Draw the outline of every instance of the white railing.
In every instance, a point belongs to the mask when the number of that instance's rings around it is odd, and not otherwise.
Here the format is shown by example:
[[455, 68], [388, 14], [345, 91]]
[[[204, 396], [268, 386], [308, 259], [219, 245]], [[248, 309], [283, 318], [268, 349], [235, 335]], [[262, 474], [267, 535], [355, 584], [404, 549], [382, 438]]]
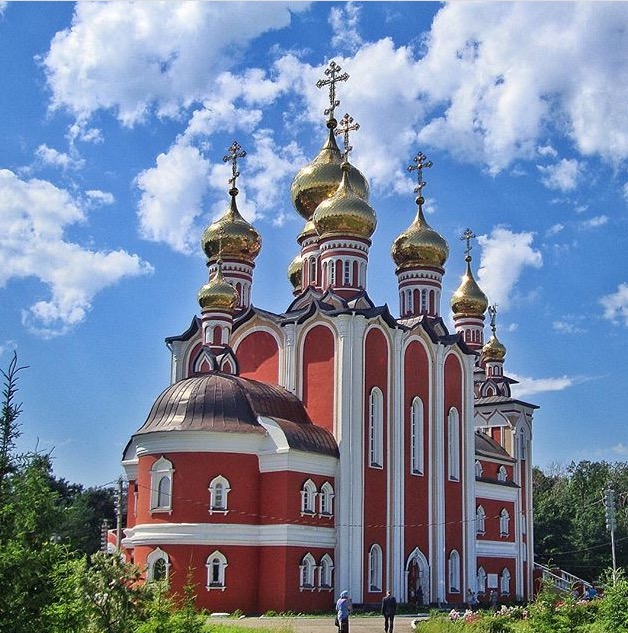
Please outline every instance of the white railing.
[[575, 575], [558, 568], [552, 569], [538, 563], [533, 564], [537, 570], [541, 571], [543, 581], [552, 583], [556, 589], [567, 592], [572, 591], [575, 586], [582, 590], [593, 587], [591, 583], [576, 576]]

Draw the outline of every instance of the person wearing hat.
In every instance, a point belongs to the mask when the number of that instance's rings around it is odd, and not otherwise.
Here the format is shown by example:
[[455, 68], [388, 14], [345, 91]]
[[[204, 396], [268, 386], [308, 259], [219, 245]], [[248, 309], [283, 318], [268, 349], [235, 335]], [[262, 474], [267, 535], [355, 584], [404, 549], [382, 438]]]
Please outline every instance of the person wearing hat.
[[343, 591], [336, 603], [336, 610], [337, 614], [336, 619], [336, 625], [338, 628], [339, 633], [348, 633], [349, 629], [349, 616], [352, 610], [352, 604], [348, 591]]

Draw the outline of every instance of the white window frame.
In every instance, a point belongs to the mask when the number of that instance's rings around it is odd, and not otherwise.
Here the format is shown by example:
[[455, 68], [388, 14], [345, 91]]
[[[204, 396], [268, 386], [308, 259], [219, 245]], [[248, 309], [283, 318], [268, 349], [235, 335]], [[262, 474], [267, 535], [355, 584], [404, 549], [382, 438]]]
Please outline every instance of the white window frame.
[[315, 590], [315, 581], [316, 561], [309, 551], [303, 558], [299, 567], [299, 585], [300, 591], [311, 591]]
[[415, 397], [412, 402], [410, 415], [411, 421], [411, 474], [420, 475], [424, 475], [424, 428], [423, 403], [419, 397]]
[[377, 387], [373, 387], [369, 395], [369, 466], [373, 468], [383, 468], [383, 424], [384, 400], [382, 391]]
[[482, 535], [485, 534], [486, 528], [486, 513], [482, 505], [479, 505], [476, 510], [476, 534]]
[[172, 513], [172, 507], [173, 476], [174, 472], [172, 462], [162, 456], [151, 466], [151, 497], [150, 510], [152, 513], [165, 512]]
[[309, 261], [309, 285], [315, 285], [316, 283], [316, 260], [313, 256]]
[[328, 272], [328, 286], [335, 286], [336, 282], [336, 262], [333, 260], [329, 260], [328, 265], [327, 274]]
[[373, 544], [369, 550], [368, 563], [368, 576], [369, 580], [368, 591], [370, 593], [379, 593], [382, 589], [382, 548], [377, 544]]
[[507, 480], [507, 470], [505, 466], [501, 465], [498, 470], [497, 478], [499, 482], [506, 482]]
[[506, 508], [503, 508], [500, 513], [499, 521], [500, 531], [500, 537], [505, 537], [509, 536], [510, 516]]
[[334, 510], [334, 491], [333, 487], [329, 482], [325, 482], [321, 487], [319, 495], [319, 512], [321, 516], [328, 517], [332, 517]]
[[316, 515], [316, 501], [317, 491], [316, 486], [312, 480], [308, 478], [304, 483], [301, 490], [301, 515]]
[[506, 596], [510, 595], [510, 585], [511, 575], [508, 568], [504, 568], [500, 576], [500, 593], [502, 596]]
[[450, 552], [448, 563], [448, 581], [449, 593], [461, 593], [461, 588], [460, 557], [459, 553], [455, 549]]
[[326, 553], [321, 559], [319, 569], [319, 591], [333, 591], [333, 576], [334, 564], [332, 558]]
[[351, 262], [348, 260], [344, 260], [343, 265], [343, 286], [351, 286]]
[[476, 459], [475, 464], [475, 474], [476, 478], [481, 478], [483, 474], [483, 467], [480, 461]]
[[[168, 554], [159, 547], [149, 553], [146, 560], [146, 577], [148, 581], [155, 581], [155, 566], [162, 560], [165, 564], [165, 577], [162, 579], [168, 581], [170, 568], [170, 563]], [[162, 580], [161, 578], [156, 580]]]
[[486, 586], [487, 576], [486, 572], [482, 566], [480, 566], [477, 571], [477, 594], [486, 594]]
[[455, 408], [451, 408], [448, 415], [448, 440], [447, 444], [448, 456], [448, 476], [449, 480], [456, 481], [460, 481], [460, 420], [458, 412]]
[[217, 475], [211, 482], [209, 486], [210, 499], [209, 508], [209, 513], [212, 514], [216, 513], [221, 514], [228, 514], [228, 495], [231, 488], [227, 479], [221, 475]]
[[[219, 590], [224, 591], [226, 588], [226, 569], [228, 565], [226, 557], [219, 550], [215, 550], [206, 560], [206, 567], [207, 571], [206, 586], [206, 590]], [[214, 581], [214, 571], [217, 571], [217, 579]]]

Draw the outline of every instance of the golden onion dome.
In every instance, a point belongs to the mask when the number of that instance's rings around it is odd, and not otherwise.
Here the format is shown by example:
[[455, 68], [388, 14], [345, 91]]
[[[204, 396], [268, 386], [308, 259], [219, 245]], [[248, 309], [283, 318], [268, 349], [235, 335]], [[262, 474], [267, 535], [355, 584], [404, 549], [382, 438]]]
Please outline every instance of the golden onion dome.
[[300, 244], [306, 239], [317, 236], [318, 234], [315, 226], [312, 220], [307, 220], [301, 232], [297, 238], [297, 242]]
[[365, 199], [355, 193], [348, 177], [350, 166], [346, 161], [342, 168], [343, 172], [342, 179], [335, 193], [329, 198], [322, 201], [315, 210], [312, 220], [319, 235], [330, 234], [339, 234], [369, 239], [375, 230], [377, 223], [376, 215], [374, 210]]
[[291, 262], [288, 267], [288, 277], [290, 282], [295, 290], [300, 289], [302, 284], [302, 262], [303, 262], [301, 254], [297, 254], [297, 255]]
[[[318, 154], [311, 163], [302, 168], [296, 175], [291, 186], [291, 196], [293, 204], [298, 213], [306, 220], [310, 220], [319, 204], [324, 200], [332, 196], [337, 190], [342, 178], [342, 172], [343, 156], [338, 147], [334, 135], [336, 120], [332, 119], [327, 123], [329, 130], [328, 138]], [[354, 166], [350, 166], [348, 177], [354, 192], [364, 200], [368, 200], [369, 192], [368, 182], [362, 173]]]
[[460, 285], [451, 298], [451, 307], [454, 314], [458, 316], [477, 317], [483, 317], [488, 307], [488, 301], [486, 296], [478, 285], [473, 276], [470, 264], [472, 258], [468, 255], [465, 259], [467, 263], [467, 268]]
[[198, 295], [198, 300], [202, 310], [216, 310], [232, 312], [237, 304], [239, 296], [237, 290], [223, 276], [220, 263], [219, 262], [217, 270], [212, 279], [199, 290]]
[[482, 357], [485, 361], [502, 362], [506, 355], [506, 348], [499, 340], [493, 331], [492, 336], [482, 349]]
[[231, 201], [229, 207], [225, 213], [205, 230], [201, 239], [201, 245], [209, 261], [213, 262], [220, 258], [226, 258], [240, 260], [252, 264], [261, 249], [261, 237], [254, 227], [241, 216], [236, 204], [237, 188], [230, 189]]
[[410, 226], [394, 240], [391, 250], [392, 257], [397, 266], [399, 271], [419, 266], [443, 267], [449, 255], [449, 247], [446, 241], [438, 232], [431, 228], [425, 219], [422, 207], [422, 198], [417, 198], [418, 209], [416, 217]]

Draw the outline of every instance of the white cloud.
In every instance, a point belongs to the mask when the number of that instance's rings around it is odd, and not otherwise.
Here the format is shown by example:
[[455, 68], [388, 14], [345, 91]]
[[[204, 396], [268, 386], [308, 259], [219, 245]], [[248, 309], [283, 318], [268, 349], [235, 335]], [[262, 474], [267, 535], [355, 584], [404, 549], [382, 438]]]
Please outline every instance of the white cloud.
[[580, 223], [580, 227], [584, 229], [591, 229], [598, 228], [607, 224], [609, 220], [609, 217], [605, 215], [600, 215]]
[[87, 198], [96, 203], [107, 205], [112, 205], [115, 201], [115, 197], [109, 192], [105, 192], [98, 190], [86, 190], [85, 194]]
[[56, 34], [43, 61], [52, 95], [52, 108], [68, 108], [80, 120], [84, 120], [98, 109], [111, 109], [123, 124], [132, 125], [142, 120], [154, 109], [159, 116], [176, 116], [180, 109], [204, 98], [217, 69], [226, 70], [238, 59], [238, 52], [261, 33], [290, 25], [291, 13], [306, 10], [309, 3], [272, 2], [256, 3], [162, 2], [126, 3], [77, 3], [71, 27]]
[[538, 268], [542, 266], [542, 254], [533, 248], [534, 233], [529, 232], [515, 233], [502, 226], [497, 226], [489, 236], [479, 236], [478, 241], [482, 249], [481, 261], [478, 273], [478, 282], [491, 303], [497, 303], [501, 309], [508, 309], [511, 303], [519, 280], [527, 267]]
[[553, 225], [546, 231], [546, 236], [549, 237], [556, 235], [562, 231], [563, 231], [565, 227], [564, 224], [558, 223], [557, 223]]
[[537, 147], [537, 152], [540, 156], [544, 156], [544, 157], [548, 156], [555, 157], [559, 154], [558, 153], [556, 149], [550, 145], [543, 145], [545, 146], [541, 146]]
[[623, 194], [624, 198], [628, 203], [628, 182], [626, 182], [623, 187]]
[[559, 162], [552, 165], [536, 165], [542, 175], [541, 182], [547, 187], [565, 192], [574, 190], [578, 184], [578, 180], [581, 170], [581, 164], [575, 159], [561, 159]]
[[619, 284], [616, 292], [604, 296], [600, 298], [600, 302], [604, 309], [603, 317], [617, 325], [623, 321], [624, 325], [628, 327], [628, 283]]
[[87, 220], [79, 202], [67, 192], [46, 181], [33, 179], [27, 181], [19, 179], [12, 171], [0, 169], [0, 188], [3, 192], [0, 202], [0, 288], [12, 278], [36, 277], [48, 287], [51, 295], [48, 300], [40, 300], [23, 312], [23, 320], [33, 330], [44, 336], [51, 336], [66, 332], [85, 318], [94, 298], [100, 291], [125, 277], [146, 274], [152, 271], [151, 266], [138, 257], [121, 250], [108, 252], [89, 250], [64, 239], [65, 228]]
[[76, 155], [71, 155], [67, 153], [61, 152], [42, 143], [37, 149], [35, 153], [38, 160], [43, 164], [47, 166], [58, 167], [64, 170], [69, 169], [81, 169], [84, 165], [85, 161]]
[[554, 321], [552, 324], [552, 328], [555, 332], [565, 334], [581, 334], [587, 331], [576, 323], [582, 321], [582, 318], [571, 316], [568, 315], [559, 320]]
[[165, 153], [160, 154], [157, 158], [155, 167], [144, 170], [136, 177], [136, 184], [142, 192], [138, 207], [138, 214], [141, 236], [151, 241], [164, 242], [178, 252], [189, 253], [198, 250], [198, 236], [201, 228], [195, 225], [195, 221], [202, 212], [202, 199], [208, 188], [207, 178], [210, 166], [208, 162], [195, 147], [182, 143], [176, 143]]
[[628, 456], [628, 445], [627, 445], [622, 442], [620, 442], [612, 447], [611, 450], [614, 453], [621, 456]]
[[342, 7], [333, 7], [330, 12], [329, 20], [333, 33], [331, 44], [335, 49], [354, 52], [364, 43], [358, 29], [359, 25], [360, 13], [361, 6], [352, 2], [348, 2]]
[[580, 383], [584, 382], [585, 378], [565, 376], [552, 378], [533, 378], [520, 376], [509, 372], [509, 376], [519, 382], [516, 384], [512, 385], [512, 393], [515, 398], [520, 398], [540, 393], [562, 391]]

